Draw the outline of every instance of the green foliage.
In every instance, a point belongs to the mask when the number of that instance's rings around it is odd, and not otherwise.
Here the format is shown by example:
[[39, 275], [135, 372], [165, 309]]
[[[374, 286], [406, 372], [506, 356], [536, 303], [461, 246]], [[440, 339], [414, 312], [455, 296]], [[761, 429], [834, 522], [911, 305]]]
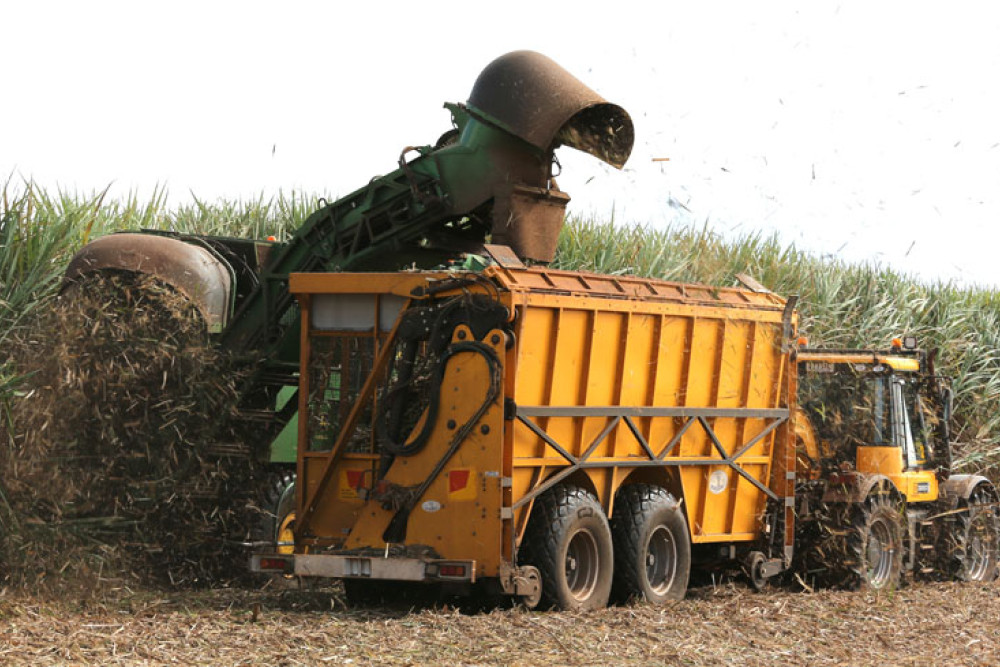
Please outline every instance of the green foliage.
[[318, 196], [294, 192], [267, 198], [262, 195], [252, 200], [220, 200], [210, 203], [195, 199], [194, 204], [168, 207], [166, 191], [157, 187], [147, 199], [141, 199], [133, 192], [120, 199], [107, 198], [107, 190], [90, 193], [45, 190], [30, 181], [20, 184], [7, 180], [0, 193], [0, 402], [17, 382], [4, 368], [3, 342], [36, 308], [56, 293], [66, 266], [73, 254], [89, 241], [112, 232], [124, 230], [154, 229], [225, 236], [264, 238], [271, 235], [283, 239], [320, 205]]
[[221, 200], [209, 203], [196, 199], [193, 204], [168, 208], [166, 191], [158, 188], [144, 201], [132, 193], [121, 199], [107, 199], [107, 190], [88, 194], [47, 191], [30, 182], [19, 186], [9, 181], [3, 185], [0, 206], [0, 337], [4, 336], [25, 315], [56, 290], [66, 265], [73, 254], [89, 241], [108, 233], [124, 230], [153, 229], [224, 236], [263, 238], [272, 235], [283, 239], [318, 207], [318, 197], [295, 192], [266, 199], [263, 195], [251, 200]]
[[[804, 252], [774, 236], [751, 234], [735, 240], [724, 238], [706, 226], [659, 229], [621, 226], [591, 219], [571, 218], [563, 231], [555, 264], [560, 267], [615, 274], [635, 274], [685, 282], [733, 286], [736, 273], [746, 273], [781, 295], [800, 295], [800, 329], [816, 345], [843, 347], [885, 347], [895, 335], [915, 334], [924, 348], [941, 347], [939, 371], [953, 377], [962, 438], [985, 440], [1000, 427], [1000, 294], [991, 290], [939, 282], [924, 282], [875, 264], [853, 264]], [[56, 290], [69, 257], [88, 241], [116, 230], [150, 228], [226, 236], [262, 238], [271, 235], [285, 239], [319, 204], [319, 196], [296, 192], [246, 200], [195, 201], [186, 205], [168, 206], [166, 191], [157, 188], [147, 200], [131, 194], [121, 199], [110, 199], [105, 191], [86, 194], [44, 190], [31, 182], [19, 185], [9, 182], [3, 186], [0, 207], [0, 349], [9, 332]], [[13, 380], [0, 370], [0, 394]]]
[[[892, 338], [906, 334], [915, 335], [924, 349], [940, 348], [937, 372], [953, 378], [960, 439], [985, 441], [1000, 428], [1000, 293], [979, 287], [961, 287], [949, 282], [926, 282], [875, 264], [849, 264], [832, 257], [819, 257], [781, 242], [776, 236], [748, 235], [732, 241], [707, 228], [624, 228], [591, 219], [571, 219], [560, 237], [557, 266], [606, 273], [628, 273], [671, 280], [725, 286], [738, 284], [735, 274], [746, 273], [779, 295], [799, 295], [800, 331], [808, 336], [812, 346], [887, 348]], [[971, 465], [989, 457], [993, 447], [970, 449], [963, 464]]]

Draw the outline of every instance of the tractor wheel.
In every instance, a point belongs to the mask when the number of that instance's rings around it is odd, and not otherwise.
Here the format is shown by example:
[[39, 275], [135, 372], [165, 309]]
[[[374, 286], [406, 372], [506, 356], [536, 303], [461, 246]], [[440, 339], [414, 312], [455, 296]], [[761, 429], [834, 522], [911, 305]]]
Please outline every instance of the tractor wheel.
[[525, 560], [537, 568], [542, 580], [542, 605], [562, 610], [598, 609], [606, 606], [610, 596], [614, 566], [614, 555], [610, 528], [602, 507], [593, 495], [579, 487], [559, 485], [545, 493], [536, 500], [524, 538]]
[[961, 513], [956, 515], [951, 541], [950, 558], [950, 569], [953, 576], [964, 581], [983, 582], [997, 579], [1000, 560], [1000, 521], [997, 508], [998, 497], [993, 488], [986, 483], [982, 483], [974, 489]]
[[846, 584], [851, 588], [878, 590], [898, 588], [901, 581], [903, 566], [903, 537], [902, 510], [898, 502], [885, 492], [879, 492], [872, 495], [863, 503], [856, 506], [853, 513], [853, 526], [848, 536], [848, 553], [853, 562]]
[[296, 507], [295, 490], [296, 474], [290, 471], [284, 471], [273, 476], [265, 488], [261, 501], [263, 511], [259, 520], [258, 541], [275, 543], [277, 553], [290, 554], [294, 552], [294, 528]]
[[615, 553], [613, 595], [616, 600], [641, 599], [656, 604], [683, 599], [688, 584], [691, 560], [690, 543], [686, 521], [677, 501], [669, 492], [662, 488], [643, 484], [630, 484], [619, 491], [611, 524]]

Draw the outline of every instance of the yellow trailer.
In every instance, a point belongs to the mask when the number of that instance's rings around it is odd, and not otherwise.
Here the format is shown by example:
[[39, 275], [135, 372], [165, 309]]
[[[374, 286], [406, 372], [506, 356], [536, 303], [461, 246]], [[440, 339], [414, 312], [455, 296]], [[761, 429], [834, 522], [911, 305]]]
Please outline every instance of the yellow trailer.
[[293, 274], [289, 282], [302, 314], [297, 507], [293, 523], [294, 554], [257, 554], [254, 569], [344, 579], [349, 594], [362, 595], [382, 580], [479, 585], [559, 608], [594, 608], [614, 598], [640, 597], [655, 602], [683, 597], [691, 564], [738, 560], [760, 579], [777, 573], [791, 564], [794, 528], [795, 449], [788, 419], [795, 409], [789, 342], [795, 339], [793, 305], [765, 290], [722, 288], [517, 266], [491, 266], [480, 273], [440, 272]]

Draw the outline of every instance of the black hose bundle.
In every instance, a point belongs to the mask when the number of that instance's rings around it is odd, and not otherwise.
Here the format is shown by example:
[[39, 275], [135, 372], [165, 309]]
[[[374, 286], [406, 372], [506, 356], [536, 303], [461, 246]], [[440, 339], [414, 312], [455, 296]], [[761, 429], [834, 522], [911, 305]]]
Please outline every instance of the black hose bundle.
[[[421, 451], [426, 444], [436, 419], [440, 400], [440, 389], [448, 359], [463, 348], [450, 344], [455, 328], [463, 324], [469, 326], [475, 339], [481, 339], [491, 330], [507, 327], [508, 312], [505, 306], [494, 299], [483, 295], [464, 294], [446, 300], [439, 304], [412, 308], [404, 314], [397, 334], [396, 355], [390, 382], [380, 401], [379, 415], [376, 421], [378, 439], [383, 452], [392, 457], [413, 455]], [[423, 425], [416, 436], [409, 437], [417, 421], [423, 415]], [[424, 358], [418, 361], [420, 349], [424, 347]]]
[[422, 483], [411, 489], [406, 499], [393, 516], [383, 534], [383, 538], [386, 543], [399, 543], [405, 540], [408, 518], [413, 508], [433, 481], [437, 477], [465, 439], [501, 393], [502, 389], [501, 362], [493, 348], [479, 341], [455, 343], [448, 348], [439, 362], [442, 378], [444, 367], [450, 357], [461, 352], [472, 352], [480, 354], [486, 359], [490, 372], [490, 381], [486, 395], [474, 414], [463, 424], [459, 427], [452, 438], [448, 448]]
[[[396, 456], [414, 456], [426, 446], [436, 422], [439, 409], [441, 388], [449, 360], [457, 354], [470, 352], [481, 355], [488, 365], [490, 378], [486, 393], [480, 406], [468, 420], [456, 429], [447, 449], [422, 484], [402, 489], [404, 495], [393, 504], [396, 511], [383, 536], [387, 543], [399, 543], [405, 539], [408, 518], [413, 507], [502, 391], [502, 363], [494, 349], [481, 341], [489, 332], [498, 329], [509, 330], [509, 311], [496, 297], [466, 293], [428, 306], [414, 307], [404, 314], [397, 333], [395, 359], [388, 384], [379, 404], [376, 431], [383, 455], [378, 478], [383, 479]], [[454, 331], [463, 324], [472, 332], [473, 340], [452, 342]], [[419, 432], [412, 436], [413, 431], [422, 420]]]

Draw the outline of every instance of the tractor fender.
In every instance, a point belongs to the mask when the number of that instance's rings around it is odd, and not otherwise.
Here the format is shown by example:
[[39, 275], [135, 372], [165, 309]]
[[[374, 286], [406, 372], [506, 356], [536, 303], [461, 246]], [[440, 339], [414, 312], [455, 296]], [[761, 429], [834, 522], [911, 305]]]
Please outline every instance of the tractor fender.
[[123, 271], [151, 275], [186, 296], [199, 310], [210, 332], [219, 333], [228, 322], [233, 279], [231, 269], [226, 262], [203, 247], [165, 236], [137, 233], [115, 233], [96, 239], [77, 252], [71, 260], [65, 273], [62, 288], [63, 292], [78, 279], [86, 274], [102, 271]]
[[875, 473], [867, 473], [855, 472], [841, 476], [835, 483], [829, 480], [822, 499], [823, 503], [860, 503], [865, 501], [877, 486], [883, 486], [888, 488], [893, 495], [901, 496], [898, 490], [890, 479], [886, 475]]
[[949, 509], [956, 509], [962, 501], [968, 501], [976, 487], [984, 483], [992, 489], [993, 485], [987, 478], [981, 475], [961, 474], [954, 474], [941, 484], [939, 494], [941, 499]]

